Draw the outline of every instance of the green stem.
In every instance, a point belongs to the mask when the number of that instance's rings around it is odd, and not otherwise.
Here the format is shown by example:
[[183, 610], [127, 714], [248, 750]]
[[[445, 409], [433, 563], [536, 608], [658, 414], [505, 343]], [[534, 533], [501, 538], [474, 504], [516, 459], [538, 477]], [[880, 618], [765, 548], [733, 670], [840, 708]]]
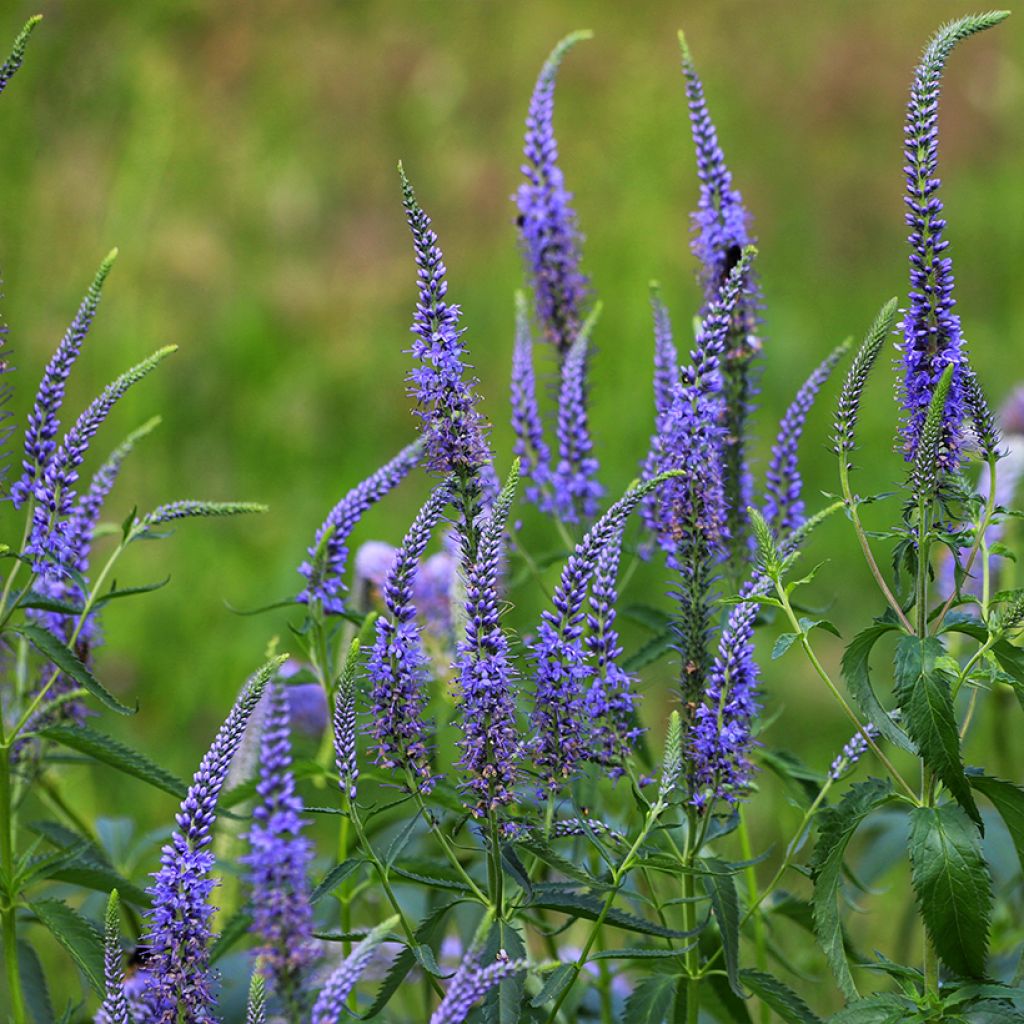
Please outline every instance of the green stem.
[[[766, 973], [767, 965], [766, 940], [763, 919], [759, 914], [754, 920], [754, 938], [756, 962], [759, 970]], [[748, 862], [753, 861], [753, 849], [746, 818], [742, 806], [739, 811], [739, 826], [738, 831], [743, 859]], [[751, 862], [744, 870], [748, 893], [748, 899], [752, 905], [758, 895], [758, 887], [755, 867]], [[760, 1017], [762, 1024], [770, 1024], [772, 1015], [770, 1007], [762, 999], [760, 1007]]]
[[[14, 884], [15, 865], [12, 802], [11, 797], [11, 764], [9, 752], [4, 747], [0, 752], [0, 860], [6, 887], [0, 912], [2, 919], [2, 935], [7, 979], [13, 1024], [26, 1024], [26, 1013], [17, 959], [17, 932], [16, 911], [17, 895]], [[0, 736], [3, 732], [3, 725], [0, 721]]]
[[[681, 879], [683, 931], [692, 932], [697, 926], [697, 915], [695, 877], [692, 870], [694, 851], [692, 844], [693, 820], [693, 812], [689, 811], [691, 840], [687, 845]], [[697, 1024], [699, 1017], [700, 973], [701, 968], [699, 945], [692, 941], [684, 952], [684, 962], [687, 976], [685, 988], [686, 994], [686, 1024]]]
[[407, 777], [407, 783], [417, 802], [421, 814], [442, 847], [450, 863], [463, 882], [480, 902], [486, 906], [490, 906], [491, 902], [473, 878], [467, 873], [439, 824], [427, 808], [421, 792], [410, 773]]

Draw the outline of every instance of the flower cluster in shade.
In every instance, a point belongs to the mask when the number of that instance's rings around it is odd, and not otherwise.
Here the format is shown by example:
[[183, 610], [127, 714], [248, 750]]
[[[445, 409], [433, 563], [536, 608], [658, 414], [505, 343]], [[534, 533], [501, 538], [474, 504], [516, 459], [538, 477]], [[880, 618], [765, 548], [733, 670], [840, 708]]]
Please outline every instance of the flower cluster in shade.
[[[751, 244], [750, 217], [739, 192], [735, 187], [708, 110], [703, 88], [684, 38], [680, 33], [681, 56], [695, 150], [700, 191], [697, 210], [693, 213], [693, 252], [700, 260], [705, 312], [715, 303], [723, 284], [742, 257], [743, 250]], [[760, 288], [751, 265], [744, 272], [740, 297], [732, 311], [722, 363], [723, 387], [726, 401], [724, 458], [725, 462], [724, 485], [729, 502], [729, 522], [734, 542], [738, 544], [748, 529], [746, 510], [752, 502], [753, 483], [746, 459], [746, 433], [755, 390], [752, 362], [762, 346], [757, 335], [761, 303]]]
[[460, 703], [459, 725], [463, 734], [460, 766], [467, 776], [467, 785], [475, 800], [471, 809], [478, 818], [513, 801], [522, 747], [516, 726], [515, 669], [510, 655], [508, 639], [501, 626], [499, 611], [499, 576], [506, 525], [518, 482], [518, 469], [514, 468], [508, 482], [496, 501], [482, 527], [475, 560], [467, 569], [465, 588], [465, 637], [458, 645], [455, 664]]
[[475, 381], [466, 375], [470, 368], [466, 363], [459, 307], [446, 301], [448, 287], [444, 259], [429, 217], [420, 206], [409, 182], [402, 172], [403, 204], [413, 239], [418, 279], [418, 299], [411, 329], [414, 337], [410, 351], [418, 364], [408, 375], [409, 394], [415, 401], [420, 419], [427, 466], [431, 471], [442, 474], [455, 473], [461, 480], [473, 477], [491, 459], [484, 422], [477, 408]]
[[543, 612], [531, 650], [534, 662], [535, 694], [531, 718], [536, 734], [532, 747], [533, 760], [546, 786], [552, 790], [559, 788], [593, 752], [590, 743], [592, 725], [586, 709], [586, 688], [594, 674], [594, 665], [588, 651], [585, 633], [586, 615], [583, 607], [589, 584], [597, 569], [598, 559], [608, 544], [615, 539], [628, 517], [651, 487], [645, 484], [628, 492], [603, 515], [578, 544], [566, 562], [552, 598], [552, 608]]
[[820, 390], [849, 346], [845, 343], [833, 350], [815, 369], [801, 387], [782, 418], [765, 475], [766, 483], [762, 514], [777, 535], [790, 532], [802, 525], [805, 519], [805, 504], [802, 498], [802, 479], [799, 466], [798, 449], [808, 414]]
[[590, 609], [587, 614], [587, 648], [595, 666], [595, 674], [585, 697], [586, 712], [592, 723], [593, 760], [607, 767], [610, 778], [619, 778], [624, 772], [624, 764], [644, 730], [638, 725], [634, 710], [637, 699], [633, 677], [622, 668], [619, 661], [622, 651], [616, 626], [618, 596], [616, 582], [621, 555], [623, 535], [621, 529], [609, 541], [597, 557], [590, 597]]
[[147, 985], [141, 1001], [146, 1008], [146, 1020], [159, 1024], [174, 1024], [183, 1019], [195, 1024], [212, 1024], [216, 1019], [210, 965], [211, 921], [215, 910], [209, 899], [216, 883], [212, 875], [214, 856], [211, 846], [218, 798], [250, 718], [276, 663], [259, 672], [244, 689], [202, 761], [176, 817], [177, 829], [162, 850], [160, 866], [148, 891], [153, 902], [145, 938]]
[[379, 946], [397, 919], [393, 918], [375, 928], [362, 939], [332, 972], [318, 994], [312, 1010], [311, 1024], [335, 1024], [349, 1015], [346, 1006], [349, 995], [373, 958]]
[[544, 435], [544, 429], [538, 406], [533, 355], [533, 339], [524, 293], [518, 292], [516, 298], [515, 334], [510, 389], [511, 418], [514, 437], [514, 454], [519, 459], [524, 486], [523, 494], [526, 500], [542, 508], [551, 499], [549, 490], [551, 453]]
[[75, 563], [76, 527], [70, 515], [74, 505], [74, 486], [78, 479], [78, 469], [87, 454], [91, 440], [108, 417], [114, 405], [135, 384], [144, 378], [168, 355], [176, 350], [168, 345], [117, 378], [86, 408], [42, 469], [35, 483], [31, 534], [26, 550], [35, 560], [35, 570], [42, 575], [61, 576]]
[[302, 1004], [299, 995], [302, 972], [317, 958], [312, 938], [313, 913], [309, 895], [308, 870], [313, 854], [312, 844], [302, 833], [307, 824], [303, 817], [303, 802], [296, 790], [293, 776], [288, 695], [280, 678], [268, 689], [268, 707], [263, 727], [257, 800], [247, 838], [251, 850], [241, 859], [248, 868], [248, 879], [251, 887], [252, 931], [258, 939], [259, 970], [268, 978], [283, 1001]]
[[472, 948], [464, 958], [449, 985], [444, 997], [430, 1018], [430, 1024], [464, 1024], [475, 1004], [493, 988], [506, 979], [527, 969], [528, 963], [524, 960], [513, 960], [504, 956], [486, 965], [477, 964], [477, 953]]
[[533, 289], [537, 318], [548, 340], [562, 356], [567, 354], [579, 332], [582, 306], [587, 294], [587, 281], [580, 269], [580, 238], [576, 217], [558, 160], [558, 149], [553, 127], [554, 94], [557, 72], [566, 53], [579, 40], [587, 37], [588, 33], [574, 33], [561, 41], [551, 53], [540, 74], [530, 101], [527, 118], [522, 171], [526, 180], [519, 188], [515, 197], [519, 212], [518, 222], [524, 255]]
[[902, 448], [908, 461], [913, 460], [919, 445], [931, 397], [946, 367], [953, 366], [953, 376], [943, 415], [941, 440], [935, 463], [939, 475], [956, 471], [960, 461], [963, 438], [964, 403], [963, 382], [966, 358], [959, 315], [955, 312], [954, 281], [942, 203], [939, 197], [938, 156], [938, 110], [941, 81], [948, 56], [959, 41], [1004, 19], [1005, 11], [992, 14], [966, 17], [945, 26], [928, 45], [914, 74], [904, 131], [907, 220], [910, 231], [910, 290], [902, 324], [903, 408]]
[[390, 461], [347, 493], [334, 507], [318, 530], [313, 544], [308, 551], [308, 559], [300, 565], [299, 572], [306, 578], [307, 584], [297, 599], [301, 602], [319, 601], [327, 613], [342, 613], [345, 609], [346, 585], [343, 578], [348, 556], [348, 539], [364, 513], [405, 478], [422, 456], [422, 446], [418, 442], [405, 448]]
[[450, 487], [447, 480], [438, 486], [415, 518], [385, 579], [383, 593], [385, 612], [377, 621], [375, 640], [368, 659], [367, 669], [372, 685], [371, 701], [372, 743], [376, 763], [380, 766], [409, 773], [423, 792], [430, 792], [435, 780], [430, 767], [428, 726], [423, 717], [427, 697], [426, 686], [429, 676], [429, 660], [424, 650], [413, 598], [413, 584], [417, 567], [433, 532], [450, 500]]

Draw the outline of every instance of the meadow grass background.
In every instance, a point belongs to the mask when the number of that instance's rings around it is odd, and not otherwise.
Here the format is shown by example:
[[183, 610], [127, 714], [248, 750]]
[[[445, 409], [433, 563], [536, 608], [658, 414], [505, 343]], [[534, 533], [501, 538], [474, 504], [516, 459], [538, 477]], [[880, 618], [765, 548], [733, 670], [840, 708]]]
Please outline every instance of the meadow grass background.
[[[160, 594], [109, 608], [98, 672], [114, 690], [142, 704], [137, 718], [109, 725], [182, 774], [191, 772], [239, 686], [275, 633], [287, 644], [287, 614], [238, 619], [223, 603], [254, 607], [297, 591], [296, 565], [329, 506], [412, 437], [415, 426], [402, 388], [415, 276], [394, 167], [402, 159], [441, 237], [503, 471], [510, 455], [507, 392], [513, 297], [522, 276], [513, 220], [523, 119], [535, 75], [552, 44], [573, 28], [590, 27], [596, 37], [571, 53], [560, 76], [556, 120], [564, 167], [586, 236], [585, 267], [604, 306], [593, 367], [593, 426], [605, 484], [616, 495], [634, 475], [651, 429], [649, 279], [659, 279], [683, 338], [698, 300], [687, 222], [697, 191], [675, 32], [685, 28], [734, 177], [755, 215], [766, 304], [764, 374], [754, 455], [763, 467], [777, 418], [813, 364], [847, 334], [860, 337], [884, 300], [907, 289], [901, 146], [904, 103], [915, 58], [937, 24], [975, 8], [947, 2], [577, 3], [255, 1], [241, 7], [196, 0], [25, 2], [6, 5], [0, 30], [12, 39], [25, 16], [43, 10], [27, 64], [0, 102], [0, 254], [20, 425], [42, 369], [102, 256], [114, 244], [122, 250], [70, 388], [67, 409], [76, 411], [121, 369], [169, 341], [182, 350], [127, 398], [95, 445], [100, 453], [156, 411], [165, 421], [132, 458], [108, 508], [113, 518], [178, 497], [265, 500], [272, 510], [261, 518], [183, 525], [170, 541], [132, 550], [118, 576], [125, 586], [173, 576]], [[944, 88], [941, 165], [961, 312], [974, 360], [996, 403], [1024, 376], [1024, 117], [1024, 20], [1016, 17], [954, 53]], [[850, 730], [796, 655], [764, 666], [772, 723], [764, 741], [791, 745], [822, 769]], [[844, 525], [834, 522], [814, 540], [810, 561], [828, 560], [813, 591], [845, 633], [881, 608]], [[887, 490], [902, 472], [891, 446], [896, 411], [887, 357], [870, 386], [861, 433], [860, 491]], [[834, 458], [825, 449], [833, 387], [812, 417], [803, 451], [810, 507], [836, 486]], [[357, 538], [399, 538], [429, 486], [420, 476], [387, 500], [361, 525]], [[81, 802], [111, 812], [136, 788], [105, 775], [103, 801], [83, 787]], [[672, 689], [669, 667], [647, 678], [652, 721]], [[155, 798], [133, 805], [148, 827], [170, 822], [171, 802]], [[653, 567], [638, 577], [636, 595], [658, 594], [669, 580]], [[754, 807], [765, 825], [778, 817], [778, 790]], [[834, 664], [841, 647], [822, 633], [821, 646]], [[539, 539], [541, 526], [527, 514], [526, 534]]]

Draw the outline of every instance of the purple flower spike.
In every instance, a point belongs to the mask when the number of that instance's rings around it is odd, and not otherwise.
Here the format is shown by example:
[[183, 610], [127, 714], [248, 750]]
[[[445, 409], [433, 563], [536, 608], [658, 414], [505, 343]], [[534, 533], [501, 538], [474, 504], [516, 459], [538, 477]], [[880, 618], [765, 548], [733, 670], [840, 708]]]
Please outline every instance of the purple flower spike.
[[592, 760], [609, 767], [609, 777], [618, 778], [623, 774], [625, 761], [643, 730], [636, 725], [634, 710], [637, 695], [634, 691], [634, 678], [620, 667], [617, 661], [622, 652], [615, 624], [618, 596], [615, 584], [619, 566], [623, 533], [621, 527], [598, 556], [590, 600], [591, 610], [587, 616], [588, 629], [587, 648], [596, 665], [595, 677], [585, 699], [587, 712], [593, 723]]
[[477, 965], [475, 951], [471, 949], [464, 959], [449, 986], [444, 998], [430, 1018], [430, 1024], [464, 1024], [473, 1006], [498, 984], [508, 978], [527, 969], [529, 963], [524, 960], [511, 960], [506, 956], [485, 966]]
[[836, 365], [849, 349], [849, 342], [844, 342], [830, 353], [818, 366], [801, 387], [782, 418], [766, 475], [766, 490], [762, 514], [777, 536], [798, 528], [805, 520], [802, 492], [802, 479], [799, 467], [798, 448], [807, 416], [819, 391], [831, 374]]
[[458, 645], [456, 667], [459, 683], [463, 756], [459, 764], [468, 775], [468, 786], [476, 799], [469, 809], [477, 818], [512, 802], [522, 745], [517, 734], [514, 681], [515, 673], [506, 636], [500, 624], [498, 581], [506, 525], [518, 481], [518, 466], [515, 466], [482, 528], [476, 559], [467, 572], [465, 611], [467, 621], [465, 639]]
[[74, 519], [69, 517], [73, 507], [74, 485], [78, 478], [78, 468], [84, 459], [92, 439], [109, 415], [114, 405], [132, 386], [140, 381], [165, 358], [176, 350], [176, 346], [166, 346], [123, 374], [108, 386], [103, 392], [81, 415], [65, 436], [60, 446], [46, 464], [42, 477], [36, 481], [34, 492], [36, 501], [33, 512], [32, 531], [27, 551], [36, 558], [36, 572], [61, 576], [75, 561], [76, 527]]
[[516, 321], [511, 383], [512, 426], [515, 437], [514, 452], [520, 461], [522, 476], [525, 481], [524, 498], [540, 507], [550, 473], [550, 451], [545, 439], [536, 397], [536, 382], [533, 361], [533, 339], [529, 323], [525, 296], [519, 291], [516, 296]]
[[176, 818], [178, 828], [161, 852], [161, 865], [148, 892], [154, 897], [145, 944], [148, 981], [144, 999], [148, 1020], [158, 1024], [176, 1024], [184, 1019], [193, 1024], [213, 1024], [216, 1020], [209, 966], [209, 948], [212, 937], [210, 895], [216, 884], [211, 874], [214, 863], [211, 831], [215, 821], [217, 801], [233, 757], [239, 747], [248, 722], [268, 682], [285, 658], [276, 658], [263, 667], [245, 687], [201, 763]]
[[25, 436], [22, 477], [12, 485], [11, 494], [15, 507], [20, 507], [29, 497], [57, 447], [55, 439], [60, 425], [58, 417], [64, 398], [67, 379], [93, 321], [99, 304], [102, 288], [117, 255], [116, 248], [103, 261], [75, 316], [45, 370], [28, 421]]
[[544, 509], [551, 512], [564, 522], [574, 523], [594, 517], [604, 489], [595, 478], [599, 467], [597, 459], [592, 456], [593, 447], [587, 414], [586, 371], [589, 336], [600, 307], [598, 306], [578, 334], [563, 362], [559, 395], [557, 428], [559, 459], [551, 474], [551, 499], [544, 502]]
[[406, 535], [384, 584], [384, 602], [387, 613], [376, 622], [376, 638], [368, 662], [368, 673], [373, 685], [372, 696], [371, 728], [376, 762], [379, 766], [410, 773], [423, 793], [429, 793], [436, 780], [432, 773], [427, 743], [428, 727], [422, 716], [428, 699], [429, 660], [423, 648], [413, 600], [413, 588], [417, 565], [446, 506], [452, 500], [448, 481], [438, 486], [418, 514]]
[[552, 600], [554, 608], [543, 612], [531, 650], [536, 666], [535, 674], [536, 688], [531, 721], [537, 734], [533, 745], [534, 761], [547, 787], [553, 792], [575, 773], [581, 761], [587, 759], [590, 731], [584, 688], [595, 672], [586, 651], [583, 637], [585, 616], [582, 606], [600, 554], [618, 533], [631, 512], [654, 486], [652, 482], [629, 491], [604, 514], [577, 545], [564, 567]]
[[524, 254], [534, 290], [537, 317], [549, 341], [563, 357], [567, 354], [580, 328], [581, 308], [587, 293], [587, 281], [580, 271], [580, 238], [576, 218], [558, 161], [558, 151], [553, 129], [554, 90], [557, 72], [566, 53], [577, 42], [591, 37], [590, 32], [575, 32], [564, 39], [555, 47], [542, 69], [531, 98], [527, 120], [522, 171], [526, 179], [517, 192], [518, 219]]
[[252, 931], [258, 938], [259, 971], [273, 983], [273, 989], [284, 1004], [299, 1013], [304, 1002], [301, 985], [303, 971], [317, 956], [312, 940], [312, 911], [307, 873], [313, 854], [311, 842], [301, 834], [307, 823], [302, 816], [304, 805], [295, 788], [292, 766], [288, 696], [280, 677], [271, 684], [268, 709], [263, 728], [257, 803], [248, 837], [250, 852], [240, 859], [248, 866], [252, 895]]
[[376, 952], [377, 948], [386, 938], [388, 933], [398, 921], [398, 917], [393, 917], [375, 928], [354, 947], [352, 951], [332, 973], [318, 995], [312, 1013], [312, 1024], [337, 1024], [347, 1013], [345, 1003], [350, 993]]
[[338, 614], [345, 610], [344, 596], [347, 589], [343, 579], [348, 553], [348, 538], [364, 513], [405, 478], [422, 456], [422, 445], [418, 442], [407, 447], [388, 463], [350, 491], [332, 510], [317, 532], [313, 546], [308, 551], [309, 558], [299, 566], [299, 572], [307, 579], [307, 585], [297, 599], [301, 603], [319, 600], [327, 613]]
[[[749, 231], [750, 217], [739, 192], [735, 188], [706, 105], [704, 92], [683, 34], [679, 35], [681, 54], [701, 191], [697, 210], [693, 215], [693, 251], [700, 261], [706, 311], [716, 300], [723, 283], [741, 257], [743, 250], [754, 241]], [[746, 510], [752, 502], [752, 480], [745, 460], [746, 432], [755, 390], [751, 364], [762, 348], [757, 333], [761, 296], [756, 277], [748, 266], [739, 301], [732, 313], [722, 366], [725, 401], [725, 489], [729, 505], [729, 527], [736, 547], [749, 532]]]
[[911, 248], [909, 304], [902, 323], [903, 409], [902, 447], [907, 461], [913, 461], [921, 438], [929, 403], [946, 367], [953, 366], [953, 377], [945, 407], [936, 467], [940, 475], [956, 471], [960, 462], [964, 416], [963, 375], [966, 364], [959, 317], [954, 311], [952, 260], [944, 254], [950, 244], [943, 236], [946, 223], [938, 193], [941, 182], [937, 176], [938, 154], [938, 105], [942, 74], [948, 57], [958, 42], [1003, 20], [1009, 12], [996, 12], [963, 18], [943, 26], [927, 46], [915, 74], [908, 105], [904, 145], [906, 185], [907, 223], [911, 230], [908, 240]]
[[869, 747], [866, 736], [874, 738], [877, 731], [873, 725], [869, 723], [864, 726], [864, 732], [857, 731], [844, 746], [839, 754], [832, 762], [829, 772], [829, 778], [834, 781], [838, 781], [841, 777], [853, 768]]
[[474, 477], [491, 458], [484, 423], [476, 406], [475, 380], [466, 376], [470, 368], [464, 358], [466, 351], [459, 326], [460, 307], [446, 303], [447, 284], [444, 260], [428, 216], [419, 205], [408, 179], [400, 168], [404, 207], [413, 238], [418, 276], [419, 295], [411, 329], [414, 336], [411, 352], [418, 364], [408, 375], [409, 394], [415, 400], [422, 425], [428, 469], [439, 474], [455, 473], [461, 480]]
[[42, 15], [36, 15], [28, 20], [16, 38], [8, 57], [0, 67], [0, 93], [4, 90], [11, 79], [22, 65], [29, 37], [36, 26], [42, 19]]
[[119, 931], [119, 900], [116, 888], [111, 893], [108, 901], [105, 922], [104, 949], [104, 999], [94, 1019], [95, 1024], [131, 1024], [128, 1002], [124, 989], [124, 976]]
[[[749, 753], [753, 745], [752, 724], [759, 707], [756, 694], [759, 671], [753, 656], [753, 627], [759, 605], [754, 601], [745, 601], [733, 606], [720, 639], [717, 654], [708, 676], [703, 695], [691, 723], [689, 758], [691, 769], [691, 801], [702, 811], [719, 798], [735, 803], [749, 785], [755, 771]], [[742, 597], [752, 597], [766, 584], [762, 578], [740, 590]]]
[[337, 688], [332, 718], [335, 761], [341, 790], [351, 801], [356, 799], [359, 773], [357, 753], [355, 676], [360, 650], [358, 641], [354, 641], [350, 649], [343, 674]]

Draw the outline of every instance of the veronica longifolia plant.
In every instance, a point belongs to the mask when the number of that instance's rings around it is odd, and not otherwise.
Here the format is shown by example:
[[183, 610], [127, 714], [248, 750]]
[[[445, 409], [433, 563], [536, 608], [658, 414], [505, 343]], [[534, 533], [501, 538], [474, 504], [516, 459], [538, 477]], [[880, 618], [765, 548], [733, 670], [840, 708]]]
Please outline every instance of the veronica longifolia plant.
[[[730, 172], [688, 44], [682, 40], [683, 83], [697, 160], [695, 341], [684, 347], [668, 313], [678, 290], [654, 289], [654, 436], [636, 458], [642, 477], [605, 503], [591, 424], [590, 370], [602, 356], [591, 344], [600, 307], [581, 268], [581, 236], [554, 140], [554, 79], [581, 32], [565, 37], [544, 64], [530, 101], [517, 219], [529, 291], [516, 294], [511, 393], [514, 460], [503, 488], [461, 318], [435, 229], [403, 172], [400, 187], [417, 272], [407, 381], [419, 435], [333, 505], [301, 563], [302, 594], [281, 603], [298, 657], [274, 656], [246, 685], [188, 787], [90, 722], [91, 707], [130, 711], [96, 680], [94, 657], [114, 562], [133, 540], [158, 537], [180, 519], [251, 511], [253, 506], [180, 500], [128, 518], [107, 564], [91, 567], [101, 509], [128, 455], [153, 424], [134, 432], [82, 486], [78, 475], [113, 404], [167, 353], [162, 351], [117, 380], [61, 434], [65, 385], [96, 315], [108, 257], [45, 371], [29, 421], [11, 504], [25, 516], [24, 542], [3, 552], [10, 565], [0, 598], [4, 660], [0, 784], [0, 897], [7, 992], [14, 1024], [53, 1018], [34, 946], [47, 930], [81, 970], [104, 1024], [250, 1021], [614, 1024], [787, 1022], [1008, 1021], [1024, 1019], [1019, 973], [1024, 791], [1012, 780], [1020, 760], [1006, 739], [1013, 695], [1024, 704], [1024, 598], [1006, 565], [1024, 446], [1019, 397], [996, 417], [968, 360], [954, 303], [938, 176], [938, 88], [953, 47], [1006, 15], [963, 17], [938, 31], [913, 77], [904, 145], [911, 284], [900, 328], [899, 434], [909, 470], [889, 527], [874, 522], [893, 495], [858, 495], [853, 485], [864, 396], [897, 323], [899, 298], [884, 304], [846, 372], [831, 425], [840, 495], [816, 506], [804, 489], [803, 441], [817, 399], [849, 346], [824, 353], [785, 411], [759, 483], [749, 458], [756, 389], [775, 384], [759, 366], [764, 299], [756, 275], [749, 214]], [[121, 873], [53, 783], [69, 750], [132, 775], [182, 801], [149, 887]], [[772, 658], [801, 656], [849, 729], [816, 767], [773, 748], [761, 707], [774, 701], [755, 631], [776, 633]], [[805, 545], [828, 517], [844, 518], [878, 590], [873, 619], [836, 656], [817, 641], [838, 628], [806, 610], [827, 603], [819, 579], [797, 567]], [[846, 928], [846, 891], [905, 859], [914, 900], [899, 914], [902, 934]], [[403, 538], [369, 538], [348, 557], [363, 518], [400, 483], [422, 502]], [[538, 389], [534, 339], [552, 356], [553, 437]], [[771, 799], [780, 784], [796, 810], [795, 828], [778, 843]], [[60, 819], [27, 826], [13, 812], [38, 794]], [[93, 900], [73, 887], [114, 890], [101, 937]], [[1, 90], [21, 65], [31, 21], [0, 72]], [[535, 553], [522, 537], [553, 525], [555, 554]], [[869, 662], [891, 658], [891, 693], [876, 689]], [[813, 931], [821, 952], [789, 947], [790, 928]], [[126, 960], [121, 923], [141, 942]], [[858, 829], [879, 839], [863, 854]]]

